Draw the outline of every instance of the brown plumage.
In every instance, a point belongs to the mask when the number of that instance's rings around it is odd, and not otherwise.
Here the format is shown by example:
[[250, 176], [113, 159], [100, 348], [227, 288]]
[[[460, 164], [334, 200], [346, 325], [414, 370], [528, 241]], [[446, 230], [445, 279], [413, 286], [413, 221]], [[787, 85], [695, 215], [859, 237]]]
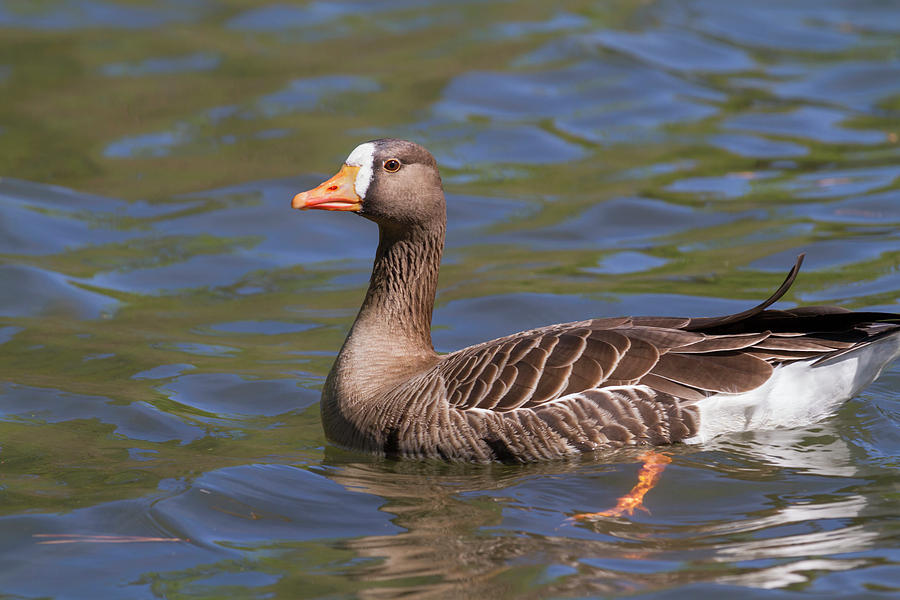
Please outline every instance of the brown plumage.
[[353, 211], [378, 223], [380, 235], [371, 281], [364, 303], [323, 387], [322, 420], [329, 439], [349, 447], [389, 455], [475, 461], [528, 461], [558, 458], [607, 447], [668, 444], [697, 436], [706, 399], [732, 398], [764, 388], [777, 368], [794, 363], [824, 364], [899, 333], [900, 315], [854, 312], [828, 306], [769, 311], [768, 307], [787, 292], [797, 275], [802, 256], [773, 295], [756, 307], [734, 315], [707, 318], [637, 317], [607, 318], [547, 326], [479, 344], [444, 356], [433, 352], [430, 325], [445, 227], [444, 198], [435, 161], [427, 151], [412, 142], [388, 139], [364, 143], [353, 152], [339, 174], [319, 187], [295, 196], [294, 207]]

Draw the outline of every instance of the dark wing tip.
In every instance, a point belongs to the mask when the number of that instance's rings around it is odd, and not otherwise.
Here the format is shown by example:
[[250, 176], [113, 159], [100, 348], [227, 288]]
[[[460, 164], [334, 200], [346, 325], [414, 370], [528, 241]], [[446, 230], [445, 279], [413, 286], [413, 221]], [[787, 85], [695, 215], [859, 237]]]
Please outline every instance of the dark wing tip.
[[793, 284], [799, 272], [805, 257], [805, 253], [801, 253], [779, 288], [768, 298], [757, 306], [742, 312], [731, 315], [719, 317], [709, 317], [692, 319], [690, 324], [684, 328], [689, 331], [729, 325], [757, 315], [781, 298], [790, 288]]

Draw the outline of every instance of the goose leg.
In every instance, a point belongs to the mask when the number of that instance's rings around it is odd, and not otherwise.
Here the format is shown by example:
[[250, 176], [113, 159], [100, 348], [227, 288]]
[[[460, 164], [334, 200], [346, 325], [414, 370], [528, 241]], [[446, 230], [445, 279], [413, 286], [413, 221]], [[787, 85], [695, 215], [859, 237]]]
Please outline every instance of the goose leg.
[[602, 517], [617, 517], [626, 514], [631, 516], [636, 508], [649, 512], [642, 504], [643, 498], [647, 492], [655, 486], [667, 464], [671, 463], [671, 458], [663, 454], [650, 451], [641, 456], [643, 464], [638, 474], [638, 482], [629, 493], [619, 499], [615, 507], [602, 512], [590, 513], [577, 513], [571, 518], [578, 520], [589, 520]]

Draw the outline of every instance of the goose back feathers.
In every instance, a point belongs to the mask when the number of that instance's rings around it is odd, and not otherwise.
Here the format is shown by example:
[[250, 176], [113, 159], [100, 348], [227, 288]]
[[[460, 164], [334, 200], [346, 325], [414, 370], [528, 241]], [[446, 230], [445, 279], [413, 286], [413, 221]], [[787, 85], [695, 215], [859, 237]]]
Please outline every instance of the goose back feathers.
[[[756, 427], [790, 426], [818, 417], [868, 384], [900, 351], [900, 316], [890, 313], [853, 312], [833, 307], [806, 307], [787, 310], [768, 309], [792, 286], [802, 262], [802, 255], [779, 288], [763, 304], [734, 315], [707, 318], [639, 317], [604, 318], [548, 326], [493, 340], [441, 356], [431, 346], [430, 323], [445, 226], [444, 200], [437, 168], [429, 152], [410, 142], [386, 139], [365, 143], [353, 151], [347, 165], [363, 156], [369, 162], [294, 197], [295, 208], [346, 206], [379, 224], [380, 238], [367, 297], [323, 388], [322, 417], [327, 436], [341, 445], [386, 455], [473, 461], [528, 461], [559, 458], [602, 448], [705, 440], [721, 432]], [[336, 198], [335, 189], [348, 196], [347, 189], [364, 191], [364, 196]]]

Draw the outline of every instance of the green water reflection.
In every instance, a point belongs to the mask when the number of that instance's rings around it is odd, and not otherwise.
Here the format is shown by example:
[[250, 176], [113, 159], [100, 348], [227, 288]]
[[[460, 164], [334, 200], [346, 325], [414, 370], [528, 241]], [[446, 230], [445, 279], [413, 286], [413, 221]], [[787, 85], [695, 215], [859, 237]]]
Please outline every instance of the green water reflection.
[[[798, 253], [808, 252], [807, 266], [787, 300], [898, 310], [900, 226], [900, 20], [892, 3], [764, 1], [748, 6], [704, 0], [616, 1], [320, 2], [44, 0], [0, 2], [0, 597], [96, 597], [113, 588], [123, 597], [484, 597], [566, 597], [655, 593], [678, 597], [784, 588], [824, 594], [897, 591], [896, 510], [900, 420], [897, 367], [831, 420], [799, 431], [731, 437], [706, 447], [674, 449], [674, 463], [648, 503], [654, 513], [586, 528], [564, 523], [573, 511], [605, 508], [633, 484], [635, 455], [621, 452], [567, 464], [483, 467], [379, 461], [331, 448], [321, 432], [317, 405], [320, 386], [365, 290], [376, 233], [370, 223], [348, 216], [290, 212], [289, 198], [332, 172], [359, 141], [382, 136], [410, 137], [435, 151], [448, 193], [450, 228], [435, 317], [435, 345], [441, 352], [551, 321], [623, 314], [718, 314], [745, 308], [777, 286]], [[37, 537], [88, 534], [178, 538], [183, 542], [41, 544]]]

